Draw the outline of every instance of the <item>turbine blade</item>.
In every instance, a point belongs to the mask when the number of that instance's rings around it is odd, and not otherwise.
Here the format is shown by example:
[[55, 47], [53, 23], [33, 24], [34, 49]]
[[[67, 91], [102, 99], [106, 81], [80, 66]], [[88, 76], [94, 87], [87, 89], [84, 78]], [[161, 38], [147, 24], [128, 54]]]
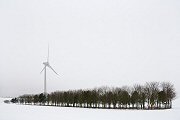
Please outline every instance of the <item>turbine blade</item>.
[[46, 66], [45, 66], [40, 73], [41, 74], [44, 70]]
[[48, 46], [48, 51], [47, 62], [49, 62], [49, 43]]
[[60, 75], [49, 65], [47, 66], [51, 69], [52, 69], [55, 74]]

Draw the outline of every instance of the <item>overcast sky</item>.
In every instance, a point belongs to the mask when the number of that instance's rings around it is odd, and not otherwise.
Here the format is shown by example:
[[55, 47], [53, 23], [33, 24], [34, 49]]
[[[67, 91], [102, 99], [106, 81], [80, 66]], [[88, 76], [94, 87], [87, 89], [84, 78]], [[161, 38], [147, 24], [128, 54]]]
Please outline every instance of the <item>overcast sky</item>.
[[43, 63], [47, 58], [47, 54], [48, 42], [50, 45], [50, 64], [60, 75], [58, 76], [48, 69], [47, 72], [47, 89], [49, 93], [56, 90], [63, 90], [85, 88], [92, 88], [104, 85], [118, 87], [125, 85], [132, 85], [135, 83], [140, 83], [144, 84], [147, 81], [169, 81], [175, 84], [176, 89], [180, 94], [180, 6], [180, 0], [0, 0], [0, 88], [0, 96], [16, 96], [29, 93], [39, 93], [43, 92], [43, 85], [44, 75], [39, 73], [43, 67]]

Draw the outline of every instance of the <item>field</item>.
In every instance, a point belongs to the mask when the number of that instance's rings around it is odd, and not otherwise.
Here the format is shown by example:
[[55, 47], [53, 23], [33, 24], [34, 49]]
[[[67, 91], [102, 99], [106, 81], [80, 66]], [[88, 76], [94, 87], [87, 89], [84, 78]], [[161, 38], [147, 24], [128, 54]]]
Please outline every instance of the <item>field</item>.
[[180, 120], [180, 103], [179, 99], [175, 100], [173, 109], [167, 110], [117, 110], [109, 109], [111, 110], [103, 109], [97, 109], [77, 108], [69, 108], [61, 107], [41, 106], [21, 105], [11, 104], [7, 104], [3, 103], [4, 99], [5, 98], [0, 98], [0, 120], [116, 120], [123, 119], [130, 120], [134, 119], [141, 120]]

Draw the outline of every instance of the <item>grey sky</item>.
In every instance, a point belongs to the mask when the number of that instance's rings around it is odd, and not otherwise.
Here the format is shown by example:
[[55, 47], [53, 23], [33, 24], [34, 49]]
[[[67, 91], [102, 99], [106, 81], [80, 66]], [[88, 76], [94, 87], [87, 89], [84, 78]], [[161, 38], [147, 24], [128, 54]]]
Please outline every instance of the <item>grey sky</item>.
[[170, 81], [175, 84], [176, 89], [180, 94], [180, 6], [180, 0], [91, 0], [0, 0], [0, 54], [1, 58], [0, 63], [0, 96], [14, 96], [29, 93], [38, 93], [43, 92], [43, 74], [39, 74], [43, 67], [43, 63], [46, 59], [48, 42], [50, 45], [50, 65], [61, 75], [57, 77], [52, 71], [48, 70], [47, 77], [47, 87], [48, 91], [84, 88], [92, 88], [105, 85], [114, 86], [131, 85], [135, 83], [144, 83], [147, 81]]

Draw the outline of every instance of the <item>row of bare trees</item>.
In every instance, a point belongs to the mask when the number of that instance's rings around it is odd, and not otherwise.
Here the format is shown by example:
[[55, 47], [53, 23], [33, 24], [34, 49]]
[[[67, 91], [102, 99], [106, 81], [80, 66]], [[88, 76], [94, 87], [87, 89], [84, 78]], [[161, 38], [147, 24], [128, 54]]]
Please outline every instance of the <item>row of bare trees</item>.
[[32, 95], [24, 95], [17, 98], [14, 98], [16, 103], [25, 104], [46, 105], [54, 106], [69, 107], [75, 107], [96, 108], [100, 108], [127, 109], [168, 109], [172, 108], [172, 100], [176, 98], [176, 93], [173, 85], [169, 82], [161, 82], [163, 83], [155, 82], [148, 82], [144, 85], [136, 84], [132, 87], [127, 87], [127, 86], [119, 88], [115, 88], [103, 87], [93, 89], [81, 90], [83, 89], [78, 90], [60, 91], [53, 92], [49, 94], [45, 95], [41, 93], [42, 94]]

